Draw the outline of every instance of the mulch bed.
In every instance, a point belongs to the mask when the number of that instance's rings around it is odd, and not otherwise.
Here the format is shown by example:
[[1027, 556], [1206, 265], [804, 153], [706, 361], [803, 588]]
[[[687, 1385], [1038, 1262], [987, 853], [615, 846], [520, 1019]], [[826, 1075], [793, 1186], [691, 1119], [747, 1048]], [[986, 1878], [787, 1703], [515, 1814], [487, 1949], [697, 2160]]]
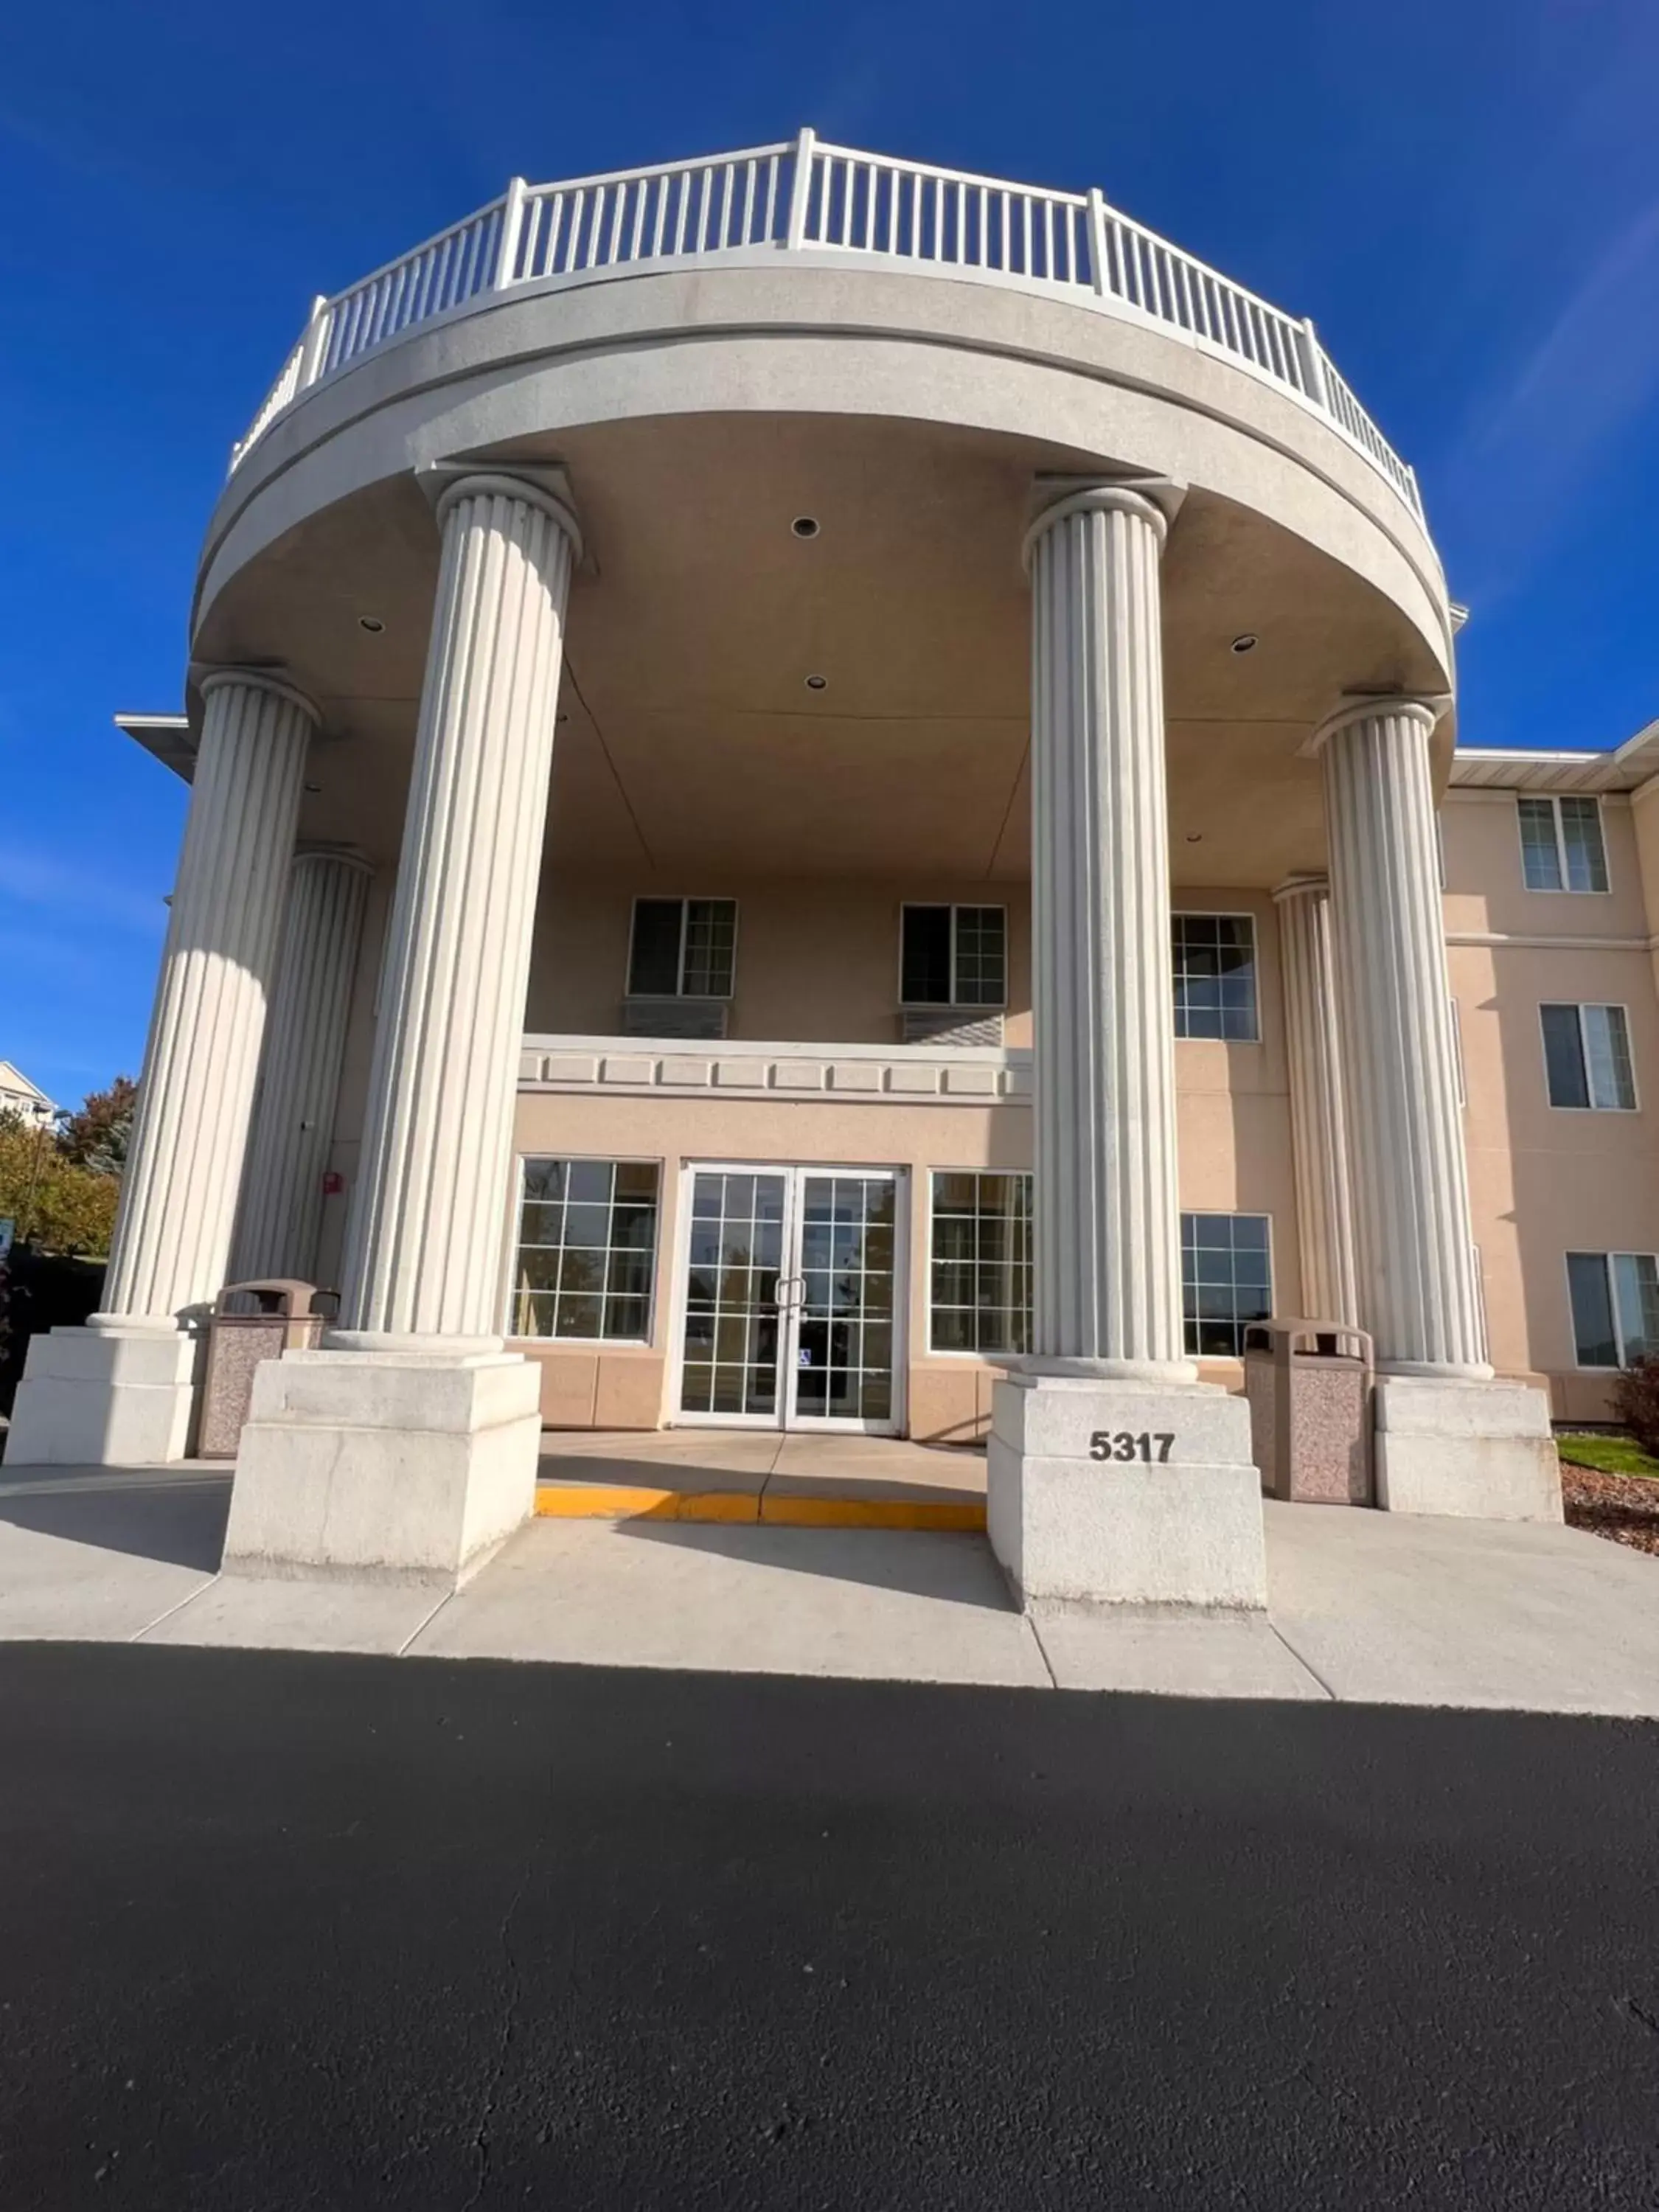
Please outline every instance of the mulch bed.
[[1659, 1557], [1659, 1480], [1617, 1476], [1569, 1464], [1564, 1458], [1561, 1468], [1562, 1492], [1566, 1521], [1570, 1525]]

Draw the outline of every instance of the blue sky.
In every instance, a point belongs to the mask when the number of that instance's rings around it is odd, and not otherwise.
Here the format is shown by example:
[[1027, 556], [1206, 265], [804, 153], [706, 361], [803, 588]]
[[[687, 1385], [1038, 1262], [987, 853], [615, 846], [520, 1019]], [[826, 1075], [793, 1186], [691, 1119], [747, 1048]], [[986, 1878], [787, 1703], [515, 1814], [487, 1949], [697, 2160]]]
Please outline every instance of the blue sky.
[[1654, 0], [1073, 0], [1036, 9], [957, 0], [621, 6], [296, 0], [260, 10], [204, 0], [60, 5], [13, 15], [0, 80], [0, 1050], [65, 1103], [138, 1063], [183, 813], [184, 787], [110, 727], [112, 712], [178, 705], [193, 557], [227, 459], [317, 290], [332, 291], [496, 192], [512, 173], [547, 179], [775, 139], [805, 123], [853, 143], [1034, 181], [1087, 185], [1287, 308], [1315, 316], [1334, 355], [1396, 447], [1416, 464], [1455, 593], [1474, 610], [1462, 641], [1462, 733], [1468, 742], [1612, 745], [1659, 712], [1659, 171], [1653, 160], [1659, 16]]

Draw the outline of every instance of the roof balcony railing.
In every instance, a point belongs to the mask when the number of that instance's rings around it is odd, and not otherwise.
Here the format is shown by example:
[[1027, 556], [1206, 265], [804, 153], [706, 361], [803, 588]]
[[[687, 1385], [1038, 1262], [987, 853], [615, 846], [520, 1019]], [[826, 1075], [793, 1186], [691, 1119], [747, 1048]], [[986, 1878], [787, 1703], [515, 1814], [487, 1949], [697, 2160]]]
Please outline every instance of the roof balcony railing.
[[1390, 447], [1326, 354], [1310, 322], [1294, 319], [1109, 206], [1097, 189], [1081, 194], [1045, 190], [834, 146], [805, 129], [796, 139], [727, 155], [534, 186], [515, 178], [501, 198], [331, 298], [318, 298], [304, 331], [230, 460], [233, 471], [276, 418], [307, 389], [411, 330], [466, 311], [514, 289], [618, 275], [679, 261], [780, 252], [854, 253], [938, 273], [1068, 295], [1110, 313], [1144, 320], [1237, 364], [1289, 392], [1326, 420], [1387, 479], [1420, 520], [1423, 510], [1414, 473]]

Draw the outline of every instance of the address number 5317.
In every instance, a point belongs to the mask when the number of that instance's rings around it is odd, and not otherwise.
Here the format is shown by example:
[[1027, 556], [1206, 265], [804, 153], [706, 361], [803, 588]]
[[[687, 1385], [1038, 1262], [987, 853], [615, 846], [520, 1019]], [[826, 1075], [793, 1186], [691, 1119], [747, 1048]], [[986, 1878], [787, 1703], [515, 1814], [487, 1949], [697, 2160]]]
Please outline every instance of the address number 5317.
[[1168, 1462], [1175, 1439], [1173, 1432], [1100, 1431], [1092, 1432], [1090, 1440], [1090, 1456], [1096, 1461]]

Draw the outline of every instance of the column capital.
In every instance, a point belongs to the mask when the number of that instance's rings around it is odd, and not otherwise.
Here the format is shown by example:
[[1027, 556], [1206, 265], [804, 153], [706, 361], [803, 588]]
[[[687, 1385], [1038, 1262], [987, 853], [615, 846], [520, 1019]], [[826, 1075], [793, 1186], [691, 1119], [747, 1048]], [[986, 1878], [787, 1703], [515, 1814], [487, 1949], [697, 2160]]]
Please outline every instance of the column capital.
[[1271, 894], [1275, 904], [1284, 904], [1302, 897], [1328, 896], [1329, 883], [1328, 876], [1322, 872], [1294, 873], [1273, 889]]
[[1359, 722], [1385, 716], [1414, 720], [1428, 735], [1454, 703], [1450, 694], [1350, 693], [1319, 723], [1302, 749], [1303, 757], [1316, 757], [1332, 737]]
[[416, 480], [434, 506], [435, 518], [441, 531], [451, 510], [464, 498], [490, 495], [520, 500], [544, 513], [568, 537], [574, 561], [580, 563], [586, 551], [571, 499], [568, 476], [562, 466], [483, 468], [466, 463], [428, 464], [416, 471]]
[[295, 846], [294, 856], [295, 863], [303, 860], [329, 860], [367, 876], [374, 874], [374, 865], [358, 847], [321, 841], [301, 840]]
[[266, 693], [296, 708], [309, 720], [314, 730], [320, 727], [323, 717], [319, 708], [308, 696], [278, 672], [267, 669], [232, 665], [217, 665], [191, 669], [191, 677], [204, 701], [215, 691], [234, 684]]
[[1169, 528], [1186, 496], [1186, 486], [1165, 477], [1149, 477], [1114, 479], [1075, 476], [1041, 476], [1034, 479], [1032, 493], [1033, 514], [1022, 544], [1022, 559], [1029, 573], [1031, 551], [1036, 540], [1055, 524], [1081, 513], [1116, 511], [1134, 514], [1155, 529], [1161, 550]]

